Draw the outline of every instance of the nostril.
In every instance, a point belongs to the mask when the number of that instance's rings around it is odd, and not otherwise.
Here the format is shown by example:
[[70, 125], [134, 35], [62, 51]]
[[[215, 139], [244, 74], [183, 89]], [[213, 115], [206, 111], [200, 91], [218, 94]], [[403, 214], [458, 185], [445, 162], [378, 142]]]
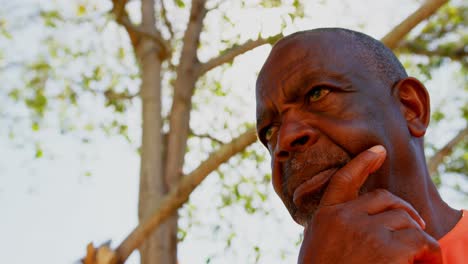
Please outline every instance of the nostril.
[[308, 135], [304, 135], [306, 136], [303, 136], [294, 140], [291, 144], [291, 147], [302, 146], [306, 144], [309, 140], [309, 136]]

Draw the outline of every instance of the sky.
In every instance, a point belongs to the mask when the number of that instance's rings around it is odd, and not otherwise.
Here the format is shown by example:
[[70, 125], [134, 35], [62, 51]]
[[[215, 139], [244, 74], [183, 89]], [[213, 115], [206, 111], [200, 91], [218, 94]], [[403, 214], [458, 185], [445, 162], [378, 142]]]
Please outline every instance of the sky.
[[[111, 239], [114, 247], [137, 225], [137, 211], [139, 158], [136, 152], [138, 141], [130, 143], [120, 136], [108, 136], [99, 131], [85, 134], [92, 140], [90, 144], [82, 144], [83, 133], [77, 132], [62, 134], [57, 131], [58, 121], [54, 118], [49, 118], [39, 132], [31, 132], [25, 108], [13, 103], [1, 93], [0, 99], [0, 191], [0, 205], [3, 215], [0, 219], [0, 245], [3, 263], [72, 263], [84, 255], [86, 244], [92, 241], [99, 244]], [[181, 212], [181, 226], [190, 233], [179, 247], [179, 263], [206, 263], [209, 257], [212, 263], [253, 263], [256, 258], [255, 246], [259, 247], [262, 255], [258, 263], [294, 263], [297, 257], [297, 242], [301, 228], [294, 223], [269, 185], [265, 186], [270, 195], [264, 206], [266, 213], [247, 215], [241, 206], [217, 211], [216, 197], [221, 191], [215, 189], [221, 180], [214, 175], [207, 178], [191, 197], [190, 202]], [[307, 18], [295, 21], [284, 29], [285, 34], [313, 27], [346, 27], [362, 31], [379, 39], [419, 5], [416, 1], [360, 1], [359, 5], [352, 1], [316, 1], [306, 6]], [[227, 126], [234, 128], [246, 121], [254, 122], [254, 90], [255, 76], [271, 48], [264, 46], [237, 59], [233, 68], [223, 73], [214, 71], [213, 75], [223, 75], [222, 83], [230, 97], [213, 99], [211, 107], [200, 108], [194, 113], [191, 125], [202, 131], [215, 130], [225, 116], [213, 114], [220, 107], [236, 109]], [[0, 50], [6, 51], [0, 61], [0, 68], [8, 62], [26, 60], [33, 57], [43, 49], [37, 40], [46, 33], [41, 27], [27, 24], [29, 12], [37, 7], [46, 8], [58, 5], [67, 13], [73, 14], [75, 5], [70, 1], [21, 0], [13, 2], [0, 0], [0, 6], [6, 7], [0, 14], [21, 29], [10, 42], [0, 38]], [[235, 19], [233, 28], [221, 28], [213, 16], [208, 16], [205, 23], [212, 35], [202, 35], [202, 47], [199, 53], [201, 59], [205, 60], [215, 55], [218, 47], [209, 40], [213, 38], [234, 36], [241, 31], [239, 42], [255, 37], [260, 27], [264, 35], [276, 34], [281, 26], [278, 17], [282, 12], [276, 9], [261, 13], [253, 7], [243, 11], [234, 4], [229, 13]], [[445, 111], [456, 111], [458, 104], [468, 95], [455, 93], [447, 87], [460, 85], [453, 75], [454, 69], [447, 67], [437, 72], [427, 86], [433, 96], [430, 103], [435, 107], [452, 98]], [[459, 120], [450, 118], [428, 132], [428, 140], [441, 147], [465, 124]], [[456, 194], [450, 187], [459, 183], [465, 189], [467, 185], [461, 176], [452, 175], [445, 179], [441, 192], [446, 200], [456, 208], [466, 208], [468, 203], [465, 198]], [[225, 168], [235, 180], [237, 175], [253, 176], [267, 173], [269, 169], [269, 158], [259, 166], [249, 163], [238, 169], [235, 162]], [[85, 98], [83, 106], [89, 111], [77, 114], [75, 123], [80, 124], [89, 119], [109, 118], [111, 112], [102, 110], [98, 102]], [[113, 49], [112, 43], [122, 40], [110, 24], [110, 29], [104, 32], [100, 39], [104, 39], [103, 49]], [[119, 118], [133, 127], [139, 127], [138, 110], [140, 106], [137, 101], [132, 107], [130, 113]], [[84, 28], [72, 35], [62, 28], [63, 41], [73, 43], [86, 36], [88, 30]], [[8, 83], [19, 83], [17, 71], [13, 68], [10, 75], [0, 75]], [[194, 154], [188, 156], [187, 171], [196, 166], [200, 159]], [[38, 139], [44, 151], [44, 158], [35, 159], [35, 143]], [[199, 91], [196, 102], [203, 106], [210, 94]], [[128, 68], [114, 66], [113, 71], [135, 71], [129, 63]], [[235, 231], [230, 248], [226, 250], [226, 239], [232, 235], [231, 230]], [[219, 132], [218, 138], [229, 140], [231, 133]], [[240, 191], [248, 193], [253, 186], [244, 183]], [[138, 263], [138, 253], [131, 256], [127, 263]], [[87, 65], [82, 62], [75, 62], [76, 72]], [[184, 20], [183, 13], [174, 12], [174, 19]], [[131, 138], [138, 138], [139, 130], [130, 130]], [[100, 3], [98, 7], [104, 10], [109, 7], [109, 3]], [[194, 141], [189, 143], [195, 148], [205, 143]], [[251, 148], [267, 154], [258, 144]], [[73, 77], [74, 72], [66, 70], [65, 74]], [[189, 219], [192, 206], [197, 209]], [[10, 130], [15, 131], [16, 136], [11, 139]], [[131, 8], [138, 10], [136, 0]], [[6, 14], [11, 7], [13, 14]]]

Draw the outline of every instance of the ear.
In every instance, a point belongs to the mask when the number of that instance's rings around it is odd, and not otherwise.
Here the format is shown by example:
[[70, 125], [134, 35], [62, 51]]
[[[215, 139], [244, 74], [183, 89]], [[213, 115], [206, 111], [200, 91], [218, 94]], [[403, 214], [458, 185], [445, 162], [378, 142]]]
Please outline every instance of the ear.
[[401, 80], [393, 87], [392, 92], [395, 97], [400, 103], [400, 109], [407, 121], [408, 128], [411, 134], [416, 137], [420, 137], [424, 135], [428, 126], [430, 118], [430, 99], [427, 90], [421, 82], [415, 78], [411, 77], [408, 77]]

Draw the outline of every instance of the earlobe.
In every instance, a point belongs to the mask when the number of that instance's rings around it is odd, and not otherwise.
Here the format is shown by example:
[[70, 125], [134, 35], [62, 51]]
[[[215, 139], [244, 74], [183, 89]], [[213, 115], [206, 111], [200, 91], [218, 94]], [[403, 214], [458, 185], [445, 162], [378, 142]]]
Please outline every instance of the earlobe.
[[408, 77], [401, 80], [393, 87], [392, 92], [395, 97], [400, 101], [400, 108], [407, 122], [408, 129], [413, 136], [420, 137], [424, 135], [428, 126], [430, 118], [430, 99], [427, 90], [421, 82], [415, 78], [411, 77]]

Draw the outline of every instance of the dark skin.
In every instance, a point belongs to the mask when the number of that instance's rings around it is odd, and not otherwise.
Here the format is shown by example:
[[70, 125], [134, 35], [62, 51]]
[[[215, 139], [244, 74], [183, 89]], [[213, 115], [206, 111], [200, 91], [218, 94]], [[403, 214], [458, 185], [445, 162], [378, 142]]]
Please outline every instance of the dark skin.
[[285, 39], [275, 46], [260, 73], [257, 83], [257, 127], [259, 138], [268, 149], [272, 158], [273, 187], [296, 222], [304, 226], [304, 238], [297, 263], [442, 263], [441, 253], [437, 240], [451, 230], [462, 214], [449, 207], [440, 197], [428, 174], [423, 149], [423, 137], [429, 122], [430, 110], [428, 93], [419, 81], [410, 77], [403, 78], [395, 84], [388, 84], [344, 46], [343, 36], [332, 32], [322, 32]]

